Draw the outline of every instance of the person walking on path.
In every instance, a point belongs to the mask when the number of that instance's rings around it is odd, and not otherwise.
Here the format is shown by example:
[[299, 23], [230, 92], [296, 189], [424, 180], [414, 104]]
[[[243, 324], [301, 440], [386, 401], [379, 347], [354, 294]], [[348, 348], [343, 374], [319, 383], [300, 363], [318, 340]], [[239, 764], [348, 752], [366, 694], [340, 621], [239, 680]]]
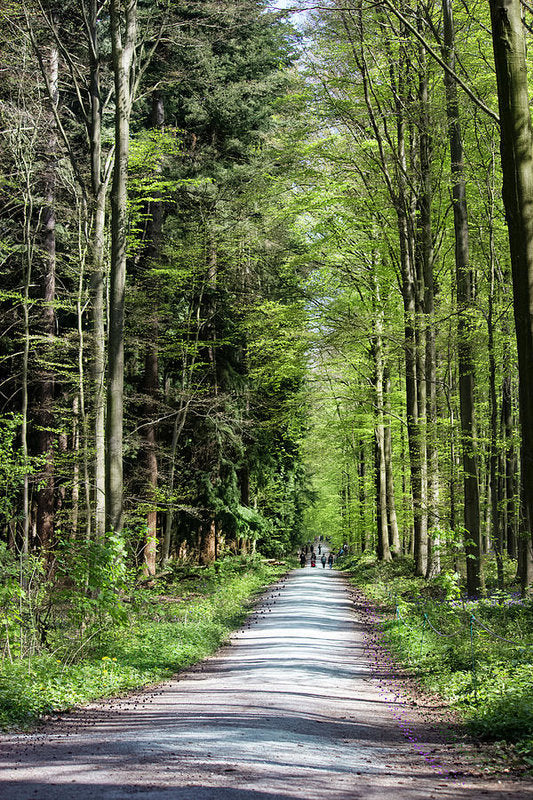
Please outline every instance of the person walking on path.
[[300, 564], [302, 568], [306, 566], [307, 558], [306, 559], [306, 554], [302, 551], [300, 555]]
[[328, 564], [330, 569], [332, 568], [334, 560], [333, 554], [330, 552], [328, 559]]
[[321, 558], [321, 562], [324, 569], [325, 568], [326, 562], [326, 556], [324, 553]]

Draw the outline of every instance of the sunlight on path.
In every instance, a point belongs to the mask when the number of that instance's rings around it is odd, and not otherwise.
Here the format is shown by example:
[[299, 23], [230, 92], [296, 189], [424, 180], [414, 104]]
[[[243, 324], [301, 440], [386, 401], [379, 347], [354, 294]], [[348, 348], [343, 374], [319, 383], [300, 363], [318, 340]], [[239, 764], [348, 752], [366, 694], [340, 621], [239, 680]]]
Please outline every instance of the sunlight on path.
[[[230, 643], [218, 655], [154, 691], [118, 701], [94, 705], [50, 727], [47, 735], [3, 737], [0, 788], [1, 800], [68, 800], [140, 798], [178, 800], [344, 800], [362, 798], [376, 800], [392, 793], [395, 798], [504, 798], [533, 797], [529, 789], [499, 786], [463, 785], [428, 765], [403, 735], [391, 709], [396, 701], [371, 674], [363, 632], [354, 615], [353, 606], [342, 577], [322, 566], [301, 568], [271, 590]], [[429, 749], [433, 740], [429, 729], [419, 731]]]

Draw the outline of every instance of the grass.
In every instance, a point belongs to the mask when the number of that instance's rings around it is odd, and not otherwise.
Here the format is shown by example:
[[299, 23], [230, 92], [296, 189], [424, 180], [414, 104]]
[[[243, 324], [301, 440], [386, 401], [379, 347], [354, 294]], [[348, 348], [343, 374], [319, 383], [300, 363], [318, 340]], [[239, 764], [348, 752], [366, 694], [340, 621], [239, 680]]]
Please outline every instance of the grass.
[[176, 568], [165, 581], [150, 589], [137, 590], [122, 604], [127, 610], [120, 625], [109, 620], [103, 627], [95, 625], [81, 633], [66, 625], [52, 632], [47, 649], [28, 658], [4, 659], [0, 672], [0, 727], [22, 729], [30, 727], [42, 716], [168, 679], [176, 672], [192, 665], [216, 650], [244, 619], [255, 595], [287, 570], [283, 564], [270, 564], [259, 558], [227, 559], [214, 567], [203, 569]]
[[488, 598], [474, 601], [461, 599], [455, 576], [450, 571], [429, 582], [414, 576], [412, 562], [402, 559], [389, 564], [378, 563], [373, 557], [362, 556], [345, 561], [344, 567], [350, 570], [350, 579], [371, 599], [377, 602], [384, 614], [382, 633], [384, 641], [403, 665], [411, 668], [424, 688], [438, 694], [461, 713], [470, 730], [482, 739], [512, 743], [516, 751], [529, 766], [533, 768], [533, 648], [526, 645], [533, 643], [533, 600], [499, 592]]

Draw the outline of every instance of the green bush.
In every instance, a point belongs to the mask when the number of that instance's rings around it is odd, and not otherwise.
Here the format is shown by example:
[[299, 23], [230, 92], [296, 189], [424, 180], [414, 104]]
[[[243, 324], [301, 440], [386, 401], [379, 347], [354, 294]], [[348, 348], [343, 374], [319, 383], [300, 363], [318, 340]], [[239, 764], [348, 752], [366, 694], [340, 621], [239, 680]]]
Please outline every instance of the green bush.
[[[89, 618], [95, 613], [103, 625], [97, 636], [95, 628], [91, 639], [85, 631], [83, 637], [77, 627], [79, 608], [50, 634], [48, 648], [30, 658], [4, 659], [0, 673], [0, 727], [29, 727], [40, 716], [163, 680], [179, 670], [190, 666], [214, 651], [245, 617], [251, 598], [262, 588], [284, 573], [284, 565], [272, 566], [256, 556], [228, 559], [207, 568], [193, 568], [187, 572], [183, 566], [172, 567], [163, 581], [150, 589], [138, 589], [129, 596], [120, 598], [121, 614], [109, 613], [109, 603], [117, 603], [117, 597], [105, 601], [104, 609], [89, 607]], [[80, 591], [86, 574], [80, 566], [79, 586], [71, 587], [71, 591]], [[79, 564], [88, 564], [82, 557]]]
[[458, 575], [449, 570], [431, 581], [413, 576], [412, 562], [404, 560], [383, 565], [369, 555], [349, 560], [350, 579], [378, 604], [388, 617], [382, 627], [384, 641], [402, 663], [415, 669], [420, 681], [425, 688], [438, 693], [463, 714], [468, 727], [482, 738], [515, 743], [516, 749], [528, 763], [533, 763], [533, 647], [527, 645], [533, 643], [533, 601], [502, 592], [494, 592], [490, 598], [470, 601], [460, 599]]

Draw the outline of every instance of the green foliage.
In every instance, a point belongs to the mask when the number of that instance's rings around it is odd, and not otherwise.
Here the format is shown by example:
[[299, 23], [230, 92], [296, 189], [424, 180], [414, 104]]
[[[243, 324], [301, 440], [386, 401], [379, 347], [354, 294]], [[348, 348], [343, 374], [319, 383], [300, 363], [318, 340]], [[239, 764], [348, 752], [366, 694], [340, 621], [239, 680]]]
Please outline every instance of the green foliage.
[[29, 463], [24, 461], [23, 455], [17, 441], [21, 423], [21, 414], [8, 414], [0, 417], [0, 518], [4, 523], [17, 517], [20, 493], [24, 480], [25, 475], [31, 476], [35, 469], [35, 459], [30, 459]]
[[[272, 566], [257, 556], [223, 560], [205, 569], [175, 565], [159, 585], [150, 590], [137, 589], [127, 597], [127, 625], [121, 625], [106, 605], [104, 615], [85, 605], [83, 609], [91, 621], [98, 612], [106, 635], [87, 637], [82, 649], [79, 644], [74, 620], [62, 627], [58, 650], [11, 662], [4, 659], [0, 673], [0, 727], [23, 727], [33, 724], [40, 716], [165, 679], [203, 658], [216, 649], [242, 620], [254, 594], [285, 571], [283, 565]], [[80, 581], [97, 573], [87, 569], [87, 564], [94, 560], [94, 554], [80, 559]], [[113, 548], [111, 544], [105, 551], [109, 554]]]
[[458, 599], [456, 574], [447, 571], [428, 584], [421, 579], [406, 575], [407, 565], [401, 562], [384, 565], [369, 556], [350, 561], [351, 580], [370, 597], [381, 604], [388, 616], [383, 628], [383, 639], [401, 661], [415, 669], [424, 688], [436, 692], [461, 711], [470, 729], [483, 738], [516, 742], [517, 751], [533, 765], [533, 716], [533, 602], [503, 593], [487, 599], [469, 601]]
[[128, 620], [127, 614], [123, 601], [124, 594], [131, 582], [134, 571], [127, 567], [123, 537], [111, 532], [103, 540], [79, 542], [64, 540], [60, 541], [58, 565], [58, 587], [53, 601], [65, 610], [71, 620], [73, 627], [79, 631], [82, 639], [102, 634], [110, 624], [126, 624]]

